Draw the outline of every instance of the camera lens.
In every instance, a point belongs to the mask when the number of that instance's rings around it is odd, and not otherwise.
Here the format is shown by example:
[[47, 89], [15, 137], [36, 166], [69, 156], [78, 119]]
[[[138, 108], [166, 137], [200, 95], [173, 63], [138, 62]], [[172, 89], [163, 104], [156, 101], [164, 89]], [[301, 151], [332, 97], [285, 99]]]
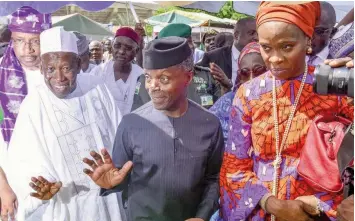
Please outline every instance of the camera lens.
[[350, 69], [346, 67], [336, 68], [332, 68], [327, 65], [321, 64], [316, 68], [314, 77], [314, 81], [313, 90], [317, 93], [323, 95], [331, 94], [348, 96], [353, 98], [354, 92], [354, 75], [353, 68]]

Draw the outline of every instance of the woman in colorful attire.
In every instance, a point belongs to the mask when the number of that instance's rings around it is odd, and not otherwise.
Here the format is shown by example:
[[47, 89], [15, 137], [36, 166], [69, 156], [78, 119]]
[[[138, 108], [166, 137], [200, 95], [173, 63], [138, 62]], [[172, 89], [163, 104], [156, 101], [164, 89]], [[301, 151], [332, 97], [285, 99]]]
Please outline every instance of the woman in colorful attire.
[[[348, 106], [345, 98], [340, 98], [336, 96], [321, 96], [314, 93], [312, 89], [313, 77], [313, 67], [306, 68], [305, 60], [306, 52], [310, 54], [311, 46], [311, 39], [316, 21], [320, 13], [319, 1], [302, 4], [279, 5], [271, 2], [262, 2], [256, 15], [258, 36], [261, 47], [261, 54], [266, 65], [270, 71], [242, 85], [237, 92], [233, 102], [230, 118], [230, 130], [220, 175], [221, 213], [224, 220], [269, 220], [272, 214], [273, 219], [299, 221], [309, 220], [320, 211], [324, 211], [331, 220], [335, 220], [337, 205], [342, 201], [342, 193], [336, 193], [318, 192], [311, 188], [297, 173], [297, 167], [310, 124], [316, 115], [324, 113], [338, 113], [353, 119], [353, 106]], [[306, 196], [313, 199], [315, 203], [295, 199], [301, 196]], [[278, 180], [278, 185], [273, 181]]]
[[[238, 59], [238, 66], [239, 68], [238, 73], [233, 91], [229, 92], [221, 97], [209, 110], [211, 112], [218, 117], [221, 123], [222, 127], [225, 144], [226, 144], [228, 136], [230, 111], [232, 106], [232, 102], [236, 92], [239, 87], [244, 83], [262, 74], [266, 71], [266, 67], [260, 53], [260, 45], [255, 42], [251, 42], [243, 48]], [[216, 211], [212, 217], [211, 217], [210, 221], [216, 221], [220, 220], [219, 211]]]
[[264, 62], [262, 59], [260, 52], [260, 46], [257, 42], [252, 42], [247, 45], [242, 50], [238, 59], [238, 67], [240, 67], [235, 84], [233, 91], [229, 92], [221, 97], [209, 110], [218, 117], [221, 123], [223, 131], [223, 135], [226, 143], [228, 135], [228, 131], [230, 111], [232, 104], [233, 99], [235, 96], [236, 90], [244, 83], [262, 74], [266, 71], [266, 67]]

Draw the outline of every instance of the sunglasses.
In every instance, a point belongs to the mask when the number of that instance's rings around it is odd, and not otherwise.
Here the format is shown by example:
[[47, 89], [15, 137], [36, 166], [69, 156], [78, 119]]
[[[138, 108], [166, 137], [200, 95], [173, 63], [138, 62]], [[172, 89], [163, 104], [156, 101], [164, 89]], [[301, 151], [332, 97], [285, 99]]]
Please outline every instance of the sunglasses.
[[266, 72], [266, 70], [267, 70], [265, 66], [257, 66], [255, 67], [251, 70], [247, 68], [240, 69], [238, 70], [238, 74], [243, 77], [247, 77], [251, 76], [252, 73], [254, 78], [255, 77], [256, 77]]

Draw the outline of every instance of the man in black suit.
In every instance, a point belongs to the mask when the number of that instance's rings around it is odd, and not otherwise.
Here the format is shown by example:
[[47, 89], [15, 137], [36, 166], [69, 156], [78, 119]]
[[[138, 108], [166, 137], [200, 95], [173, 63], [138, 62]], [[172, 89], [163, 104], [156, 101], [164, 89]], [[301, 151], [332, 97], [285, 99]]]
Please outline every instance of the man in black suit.
[[258, 40], [256, 29], [256, 22], [254, 18], [249, 17], [238, 20], [234, 28], [234, 42], [233, 46], [227, 46], [213, 50], [204, 54], [203, 60], [196, 65], [198, 65], [211, 68], [211, 73], [215, 79], [219, 82], [224, 89], [229, 90], [233, 87], [237, 74], [238, 66], [238, 59], [240, 52], [248, 43], [253, 42], [257, 42]]

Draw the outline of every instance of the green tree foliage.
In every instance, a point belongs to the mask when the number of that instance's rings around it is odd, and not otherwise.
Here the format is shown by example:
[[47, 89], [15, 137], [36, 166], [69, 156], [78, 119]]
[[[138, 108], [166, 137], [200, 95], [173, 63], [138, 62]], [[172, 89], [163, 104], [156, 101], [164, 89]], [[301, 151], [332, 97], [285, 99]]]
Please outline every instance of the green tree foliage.
[[226, 18], [231, 19], [238, 20], [241, 18], [247, 17], [247, 15], [240, 13], [236, 12], [233, 7], [233, 2], [231, 1], [227, 1], [218, 13], [211, 13], [203, 10], [197, 9], [189, 9], [181, 7], [169, 6], [171, 7], [162, 7], [157, 9], [153, 14], [156, 15], [162, 14], [173, 10], [179, 10], [191, 12], [199, 12], [207, 14], [221, 18]]
[[[214, 16], [221, 18], [227, 18], [229, 19], [238, 20], [245, 17], [248, 17], [248, 15], [236, 12], [233, 7], [233, 2], [231, 1], [227, 1], [218, 13], [211, 13], [203, 10], [197, 9], [189, 9], [175, 6], [163, 7], [158, 8], [153, 14], [155, 15], [159, 15], [173, 10], [179, 10], [191, 12], [196, 12], [208, 14]], [[153, 31], [153, 27], [152, 26], [147, 24], [145, 27], [147, 35], [151, 36]]]
[[234, 8], [233, 7], [233, 2], [231, 1], [227, 1], [221, 9], [215, 16], [221, 18], [226, 18], [236, 20], [238, 20], [242, 18], [247, 17], [247, 15], [241, 13], [235, 12]]

